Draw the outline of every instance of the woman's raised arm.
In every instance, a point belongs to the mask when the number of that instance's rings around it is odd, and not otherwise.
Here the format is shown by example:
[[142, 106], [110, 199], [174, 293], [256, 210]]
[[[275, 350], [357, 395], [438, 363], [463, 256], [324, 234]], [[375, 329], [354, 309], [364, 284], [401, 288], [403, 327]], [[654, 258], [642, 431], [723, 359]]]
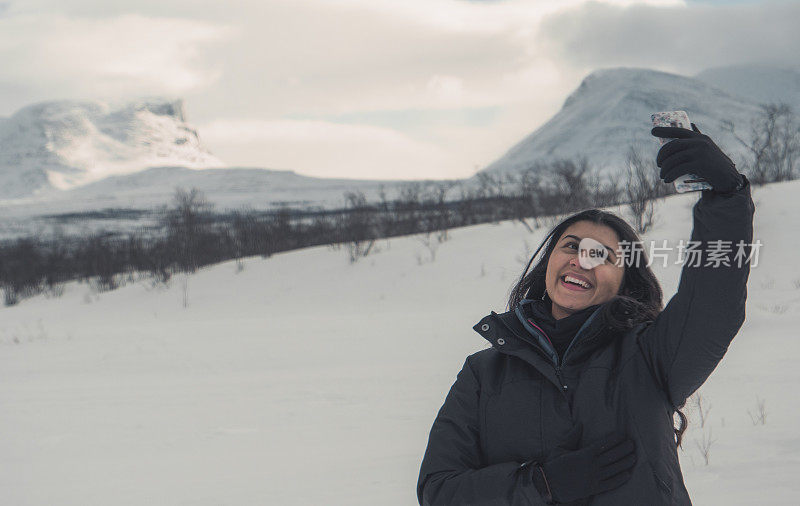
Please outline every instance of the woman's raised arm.
[[[654, 322], [645, 327], [638, 335], [639, 346], [657, 380], [661, 384], [674, 408], [680, 408], [692, 393], [703, 384], [721, 360], [745, 319], [745, 305], [750, 267], [749, 257], [753, 240], [753, 221], [754, 209], [749, 181], [742, 175], [743, 188], [726, 192], [704, 191], [693, 209], [693, 228], [691, 241], [700, 241], [699, 267], [692, 267], [698, 259], [688, 257], [683, 267], [678, 290]], [[740, 241], [745, 247], [740, 251]]]

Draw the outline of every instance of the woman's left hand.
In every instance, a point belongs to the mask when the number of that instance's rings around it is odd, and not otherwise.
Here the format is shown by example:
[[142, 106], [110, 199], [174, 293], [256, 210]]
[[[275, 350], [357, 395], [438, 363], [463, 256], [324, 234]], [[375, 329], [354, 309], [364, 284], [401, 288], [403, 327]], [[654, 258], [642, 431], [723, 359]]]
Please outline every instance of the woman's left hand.
[[740, 187], [743, 182], [741, 174], [736, 170], [735, 165], [708, 136], [701, 133], [692, 122], [692, 130], [674, 127], [655, 127], [651, 130], [651, 134], [657, 137], [674, 139], [663, 146], [659, 151], [657, 157], [657, 165], [661, 168], [660, 177], [667, 183], [674, 181], [677, 177], [687, 174], [693, 174], [703, 178], [712, 186], [714, 191], [723, 193], [733, 191]]

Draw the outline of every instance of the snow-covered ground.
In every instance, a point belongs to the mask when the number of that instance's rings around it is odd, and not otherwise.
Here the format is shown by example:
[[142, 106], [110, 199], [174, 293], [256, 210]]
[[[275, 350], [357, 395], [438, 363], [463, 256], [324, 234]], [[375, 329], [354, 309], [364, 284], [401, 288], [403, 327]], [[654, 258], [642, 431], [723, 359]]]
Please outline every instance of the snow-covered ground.
[[[381, 241], [377, 253], [350, 266], [345, 251], [322, 247], [245, 260], [239, 273], [235, 261], [214, 266], [158, 289], [142, 282], [97, 295], [85, 284], [69, 284], [61, 298], [39, 297], [0, 311], [0, 503], [11, 505], [413, 505], [418, 470], [431, 424], [466, 355], [489, 346], [470, 327], [491, 310], [502, 311], [510, 288], [546, 231], [531, 234], [518, 224], [506, 222], [454, 230], [431, 261], [429, 250], [414, 236]], [[800, 436], [796, 430], [800, 409], [797, 392], [800, 354], [800, 274], [797, 267], [800, 180], [756, 189], [755, 235], [763, 244], [750, 278], [747, 320], [724, 360], [701, 391], [710, 408], [704, 430], [693, 410], [681, 460], [690, 494], [699, 505], [795, 505], [800, 494]], [[645, 239], [688, 240], [695, 194], [671, 196], [658, 208], [659, 223]], [[680, 266], [655, 267], [667, 299], [675, 292]], [[714, 441], [707, 467], [695, 443], [710, 427]], [[766, 425], [753, 425], [747, 411], [756, 409], [756, 396], [766, 401]]]

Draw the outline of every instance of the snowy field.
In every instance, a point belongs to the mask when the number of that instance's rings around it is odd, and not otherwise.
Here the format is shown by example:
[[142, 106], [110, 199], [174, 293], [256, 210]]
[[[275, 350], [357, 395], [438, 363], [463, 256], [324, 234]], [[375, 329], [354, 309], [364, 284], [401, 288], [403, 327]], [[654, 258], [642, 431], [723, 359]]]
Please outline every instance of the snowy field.
[[[142, 282], [97, 295], [85, 284], [69, 284], [61, 298], [38, 297], [0, 311], [0, 505], [282, 505], [413, 506], [418, 471], [432, 422], [466, 356], [489, 345], [470, 327], [491, 310], [503, 311], [510, 288], [546, 231], [531, 234], [519, 224], [505, 222], [453, 230], [450, 240], [440, 245], [434, 259], [417, 237], [399, 238], [378, 242], [379, 252], [350, 266], [345, 251], [319, 247], [262, 258], [245, 259], [241, 273], [234, 262], [217, 265], [157, 288]], [[687, 409], [691, 422], [680, 457], [690, 495], [697, 505], [797, 505], [800, 497], [800, 404], [796, 390], [800, 380], [800, 276], [795, 259], [800, 248], [800, 180], [756, 189], [755, 238], [763, 241], [758, 265], [751, 270], [746, 322], [718, 369], [700, 391], [710, 408], [703, 429], [696, 410]], [[658, 223], [645, 239], [689, 239], [692, 207], [697, 194], [671, 196], [658, 207]], [[668, 300], [677, 288], [680, 266], [654, 267]], [[756, 396], [765, 401], [766, 425], [754, 425], [748, 413], [756, 411]], [[706, 432], [713, 440], [707, 466], [696, 443]]]

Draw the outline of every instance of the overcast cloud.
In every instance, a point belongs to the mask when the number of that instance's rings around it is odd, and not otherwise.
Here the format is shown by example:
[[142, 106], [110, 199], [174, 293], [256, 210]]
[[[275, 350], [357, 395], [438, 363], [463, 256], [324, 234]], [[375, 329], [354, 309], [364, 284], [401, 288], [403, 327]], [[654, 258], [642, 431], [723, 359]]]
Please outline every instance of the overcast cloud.
[[235, 1], [201, 6], [195, 1], [94, 1], [14, 0], [0, 4], [0, 115], [9, 115], [29, 102], [64, 98], [118, 100], [149, 94], [185, 98], [188, 117], [212, 152], [232, 165], [292, 169], [305, 175], [378, 178], [465, 177], [502, 154], [507, 148], [548, 119], [589, 71], [607, 66], [641, 66], [687, 74], [713, 66], [757, 61], [797, 66], [800, 44], [792, 21], [800, 18], [798, 2], [686, 2], [675, 0], [586, 2], [582, 0], [496, 1], [430, 0], [299, 0]]
[[539, 39], [542, 49], [555, 59], [573, 66], [650, 66], [655, 62], [663, 69], [671, 68], [680, 73], [693, 74], [709, 67], [754, 62], [794, 66], [800, 65], [800, 32], [796, 29], [800, 14], [800, 1], [774, 1], [770, 2], [735, 2], [727, 6], [702, 4], [680, 9], [639, 6], [623, 9], [597, 3], [589, 3], [575, 9], [549, 16], [543, 20]]

